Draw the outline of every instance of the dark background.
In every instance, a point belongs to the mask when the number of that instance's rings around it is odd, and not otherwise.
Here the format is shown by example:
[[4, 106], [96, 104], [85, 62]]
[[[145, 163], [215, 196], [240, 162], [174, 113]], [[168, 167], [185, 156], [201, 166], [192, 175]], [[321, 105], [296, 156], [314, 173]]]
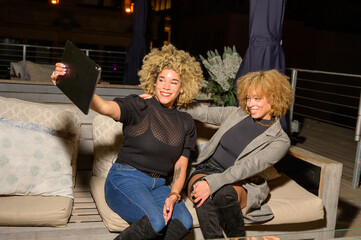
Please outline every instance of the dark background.
[[[59, 5], [53, 6], [46, 0], [0, 0], [0, 41], [4, 42], [56, 46], [63, 47], [66, 40], [71, 40], [80, 47], [105, 50], [127, 51], [132, 34], [132, 17], [124, 12], [124, 0], [61, 0]], [[361, 74], [360, 60], [361, 50], [361, 0], [287, 0], [283, 28], [283, 47], [286, 57], [286, 67], [313, 69], [335, 72]], [[223, 52], [223, 46], [235, 46], [242, 57], [248, 45], [248, 0], [150, 0], [151, 5], [148, 20], [147, 47], [158, 47], [169, 40], [178, 47], [188, 51], [196, 57], [200, 54], [204, 56], [208, 50], [216, 50]]]

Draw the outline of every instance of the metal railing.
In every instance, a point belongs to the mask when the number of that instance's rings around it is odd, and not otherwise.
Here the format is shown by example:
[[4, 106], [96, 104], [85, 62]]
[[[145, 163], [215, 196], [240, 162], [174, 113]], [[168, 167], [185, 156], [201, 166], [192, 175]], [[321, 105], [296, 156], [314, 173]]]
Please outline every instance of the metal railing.
[[[353, 185], [354, 188], [358, 187], [361, 168], [361, 144], [360, 140], [361, 122], [361, 102], [360, 97], [361, 91], [361, 75], [349, 74], [292, 68], [287, 70], [286, 74], [291, 76], [293, 91], [295, 95], [295, 100], [290, 110], [289, 120], [290, 128], [299, 121], [302, 122], [302, 118], [309, 118], [346, 128], [355, 129], [355, 140], [358, 144], [355, 162]], [[0, 79], [10, 79], [10, 62], [17, 62], [25, 60], [40, 64], [52, 65], [61, 60], [64, 48], [16, 44], [10, 44], [0, 43]], [[102, 70], [101, 80], [122, 85], [122, 78], [124, 70], [124, 64], [126, 52], [112, 51], [106, 51], [87, 49], [82, 49], [87, 55], [101, 66]]]
[[351, 129], [355, 129], [355, 140], [357, 144], [352, 184], [353, 189], [360, 187], [361, 159], [361, 143], [360, 139], [361, 123], [361, 75], [330, 72], [312, 70], [298, 69], [291, 69], [291, 81], [295, 96], [295, 100], [290, 110], [289, 125], [304, 117], [313, 119]]
[[291, 116], [292, 119], [299, 119], [304, 117], [313, 119], [339, 126], [352, 129], [356, 129], [357, 116], [358, 114], [361, 85], [361, 75], [330, 72], [313, 70], [299, 69], [291, 68], [291, 79], [293, 88], [295, 95], [295, 99], [294, 104], [291, 108], [292, 115]]
[[[61, 61], [64, 48], [32, 45], [16, 44], [10, 44], [0, 43], [0, 79], [10, 79], [10, 67], [12, 62], [31, 61], [38, 64], [51, 65]], [[107, 51], [87, 49], [81, 49], [84, 53], [101, 66], [102, 70], [101, 76], [101, 80], [117, 84], [121, 84], [124, 71], [124, 63], [126, 55], [126, 52], [114, 51]]]

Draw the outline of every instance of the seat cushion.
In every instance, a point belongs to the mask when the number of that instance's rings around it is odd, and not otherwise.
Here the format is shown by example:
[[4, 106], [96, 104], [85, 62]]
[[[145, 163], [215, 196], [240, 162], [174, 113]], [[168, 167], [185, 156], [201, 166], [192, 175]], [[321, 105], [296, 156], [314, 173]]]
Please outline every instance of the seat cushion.
[[2, 196], [0, 199], [0, 225], [7, 226], [65, 226], [67, 223], [72, 211], [73, 202], [73, 198], [64, 197], [26, 196]]
[[[263, 224], [270, 225], [308, 222], [323, 219], [324, 215], [322, 200], [306, 190], [287, 176], [281, 173], [281, 177], [269, 182], [271, 190], [271, 197], [267, 203], [272, 210], [275, 217], [271, 220]], [[105, 224], [110, 231], [115, 232], [123, 231], [128, 226], [128, 223], [111, 210], [107, 204], [105, 199], [104, 190], [105, 177], [100, 177], [92, 176], [90, 184], [91, 192], [95, 201], [98, 210]], [[199, 223], [193, 203], [187, 198], [183, 198], [185, 203], [193, 218], [193, 227], [199, 227]], [[256, 224], [247, 224], [251, 226]]]
[[281, 177], [274, 180], [268, 182], [271, 191], [270, 194], [270, 198], [267, 204], [271, 209], [274, 214], [274, 218], [264, 224], [270, 225], [277, 224], [287, 224], [313, 221], [323, 219], [324, 217], [323, 203], [321, 199], [313, 194], [309, 192], [287, 176], [281, 173]]
[[0, 195], [32, 195], [55, 196], [63, 196], [73, 198], [72, 168], [71, 163], [74, 142], [72, 141], [72, 136], [66, 133], [55, 131], [37, 124], [9, 119], [0, 118], [0, 157], [0, 191]]
[[114, 121], [112, 118], [102, 115], [98, 115], [93, 118], [92, 125], [93, 146], [94, 150], [93, 175], [100, 177], [106, 177], [118, 153], [120, 145], [121, 145], [123, 140], [122, 129], [122, 123]]
[[[71, 146], [70, 148], [62, 148], [69, 156], [67, 163], [70, 168], [67, 172], [70, 177], [67, 182], [61, 181], [61, 183], [69, 184], [69, 179], [71, 182], [70, 186], [73, 187], [75, 183], [76, 169], [76, 164], [80, 132], [81, 119], [77, 109], [72, 105], [42, 104], [12, 98], [0, 97], [0, 118], [11, 120], [10, 122], [20, 121], [22, 126], [32, 126], [31, 129], [42, 130], [47, 129], [46, 134], [55, 132], [63, 134]], [[10, 196], [8, 194], [0, 196], [0, 225], [33, 226], [65, 226], [71, 214], [73, 201], [72, 197], [56, 196]], [[55, 158], [49, 156], [48, 152], [45, 151], [36, 155], [36, 157], [49, 157], [50, 161]], [[54, 171], [58, 170], [60, 166], [58, 161], [51, 165]], [[6, 158], [0, 156], [2, 165], [8, 162]], [[33, 168], [31, 174], [37, 174], [40, 172]], [[56, 148], [53, 153], [60, 153], [60, 148]], [[13, 180], [16, 178], [7, 178], [7, 180]], [[43, 139], [38, 137], [35, 141]], [[7, 139], [6, 143], [11, 143]]]
[[[104, 223], [110, 231], [115, 232], [119, 232], [123, 230], [130, 225], [117, 214], [110, 209], [106, 202], [104, 192], [105, 177], [100, 177], [92, 176], [90, 184], [91, 192], [96, 204], [99, 213], [102, 218]], [[183, 197], [185, 204], [190, 212], [193, 218], [193, 227], [199, 227], [199, 224], [194, 206], [192, 202], [187, 198]]]
[[90, 183], [91, 194], [92, 194], [94, 200], [99, 213], [104, 223], [111, 232], [120, 232], [122, 231], [130, 225], [124, 220], [116, 213], [111, 210], [106, 202], [105, 198], [104, 187], [106, 177], [102, 177], [92, 176]]
[[80, 134], [81, 119], [74, 105], [68, 105], [46, 104], [25, 101], [13, 98], [0, 97], [0, 117], [6, 119], [10, 119], [32, 123], [61, 132], [68, 133], [74, 136], [72, 139], [73, 143], [73, 149], [71, 162], [73, 177], [73, 183], [75, 183], [76, 167], [76, 163], [78, 152], [78, 146]]

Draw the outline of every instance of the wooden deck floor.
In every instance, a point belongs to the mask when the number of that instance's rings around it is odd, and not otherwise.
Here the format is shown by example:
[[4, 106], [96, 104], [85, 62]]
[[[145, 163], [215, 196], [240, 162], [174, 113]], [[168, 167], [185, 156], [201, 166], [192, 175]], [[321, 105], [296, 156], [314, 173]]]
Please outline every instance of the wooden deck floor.
[[[298, 135], [295, 145], [343, 163], [344, 165], [340, 193], [336, 229], [354, 228], [353, 230], [336, 232], [336, 237], [351, 237], [351, 239], [361, 239], [361, 189], [353, 189], [351, 184], [356, 150], [356, 142], [354, 142], [354, 131], [307, 119], [304, 123], [301, 131]], [[89, 182], [91, 175], [91, 171], [87, 170], [85, 171], [78, 171], [75, 192], [75, 200], [72, 215], [67, 226], [62, 228], [42, 227], [0, 227], [0, 240], [17, 239], [64, 239], [68, 240], [79, 239], [95, 240], [102, 239], [113, 239], [118, 234], [109, 232], [103, 223], [99, 215], [89, 189]], [[202, 239], [199, 232], [192, 232], [186, 239]]]
[[301, 130], [297, 137], [297, 141], [293, 144], [295, 145], [342, 163], [343, 163], [343, 170], [340, 190], [337, 221], [336, 224], [336, 229], [342, 229], [353, 228], [353, 230], [347, 231], [341, 231], [336, 233], [336, 237], [356, 237], [356, 239], [361, 239], [361, 186], [357, 189], [352, 189], [352, 182], [355, 160], [357, 144], [354, 140], [355, 134], [354, 130], [343, 128], [309, 119], [306, 119], [302, 126]]

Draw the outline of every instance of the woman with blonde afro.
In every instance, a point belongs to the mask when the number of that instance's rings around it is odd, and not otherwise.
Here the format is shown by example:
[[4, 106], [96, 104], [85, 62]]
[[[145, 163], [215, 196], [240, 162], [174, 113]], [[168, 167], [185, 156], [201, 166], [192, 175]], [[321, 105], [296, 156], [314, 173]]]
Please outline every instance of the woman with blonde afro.
[[[110, 208], [130, 224], [116, 239], [152, 239], [157, 238], [177, 240], [182, 239], [188, 234], [193, 222], [192, 217], [182, 200], [180, 193], [184, 185], [190, 152], [195, 148], [196, 140], [196, 131], [193, 119], [189, 114], [178, 111], [177, 106], [183, 106], [189, 103], [198, 95], [203, 83], [203, 76], [200, 64], [185, 51], [179, 50], [170, 44], [158, 49], [154, 49], [144, 57], [142, 68], [139, 72], [140, 80], [140, 87], [144, 89], [145, 93], [152, 95], [151, 99], [144, 99], [136, 95], [130, 95], [124, 98], [116, 98], [112, 101], [107, 101], [95, 94], [90, 107], [93, 110], [123, 123], [123, 131], [124, 135], [123, 144], [120, 148], [117, 159], [109, 171], [105, 184], [105, 198]], [[67, 69], [65, 65], [57, 62], [55, 70], [51, 77], [55, 85], [58, 76], [63, 76]], [[166, 177], [172, 173], [173, 178], [171, 186], [167, 185]]]
[[240, 107], [211, 107], [200, 105], [187, 110], [194, 119], [211, 124], [220, 125], [219, 129], [205, 146], [199, 155], [195, 164], [187, 185], [188, 195], [196, 206], [196, 210], [203, 236], [208, 239], [224, 238], [223, 233], [230, 237], [241, 237], [245, 235], [244, 222], [251, 223], [267, 221], [273, 218], [273, 214], [270, 208], [265, 203], [270, 191], [267, 184], [270, 174], [264, 174], [275, 170], [272, 166], [280, 160], [286, 153], [290, 145], [290, 139], [281, 127], [280, 117], [286, 114], [293, 100], [292, 90], [287, 76], [275, 70], [248, 73], [237, 80], [237, 93]]

